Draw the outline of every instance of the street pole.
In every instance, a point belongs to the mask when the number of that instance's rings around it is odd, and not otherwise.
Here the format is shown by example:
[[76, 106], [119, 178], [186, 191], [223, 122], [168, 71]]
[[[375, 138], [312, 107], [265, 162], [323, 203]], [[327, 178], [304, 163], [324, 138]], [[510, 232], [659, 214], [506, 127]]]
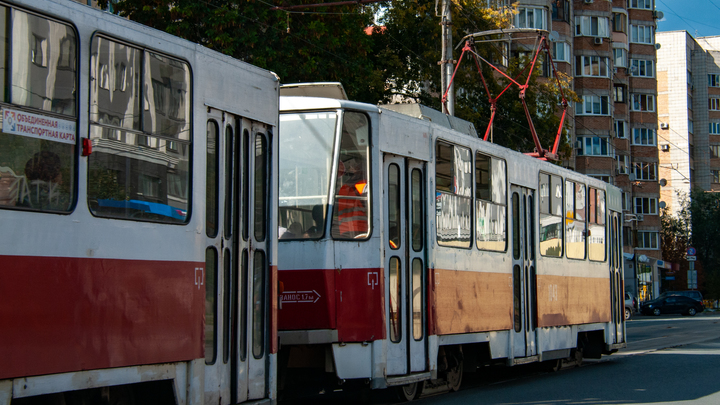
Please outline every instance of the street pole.
[[442, 15], [441, 19], [442, 35], [442, 50], [441, 71], [441, 96], [448, 89], [448, 95], [446, 105], [447, 107], [445, 113], [449, 115], [454, 115], [454, 104], [455, 100], [454, 85], [452, 81], [453, 67], [452, 23], [452, 19], [450, 10], [451, 0], [442, 0]]

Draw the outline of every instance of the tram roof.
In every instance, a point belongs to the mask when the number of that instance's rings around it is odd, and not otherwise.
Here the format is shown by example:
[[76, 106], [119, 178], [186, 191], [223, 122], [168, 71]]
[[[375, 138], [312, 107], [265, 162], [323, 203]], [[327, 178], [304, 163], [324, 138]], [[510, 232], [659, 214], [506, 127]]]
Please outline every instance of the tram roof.
[[332, 98], [293, 96], [280, 96], [280, 112], [316, 110], [347, 109], [370, 112], [379, 112], [378, 106], [357, 102]]

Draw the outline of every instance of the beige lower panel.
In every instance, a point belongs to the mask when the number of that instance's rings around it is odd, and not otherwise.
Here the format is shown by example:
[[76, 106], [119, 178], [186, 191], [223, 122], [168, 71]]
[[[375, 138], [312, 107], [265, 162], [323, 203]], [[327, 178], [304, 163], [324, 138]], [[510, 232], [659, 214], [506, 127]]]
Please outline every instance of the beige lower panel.
[[538, 275], [538, 325], [542, 327], [604, 322], [609, 322], [611, 318], [610, 295], [610, 279], [600, 278], [568, 277], [562, 276]]
[[436, 269], [435, 278], [436, 299], [437, 331], [438, 335], [504, 330], [512, 329], [512, 274], [488, 273], [467, 271], [441, 270]]

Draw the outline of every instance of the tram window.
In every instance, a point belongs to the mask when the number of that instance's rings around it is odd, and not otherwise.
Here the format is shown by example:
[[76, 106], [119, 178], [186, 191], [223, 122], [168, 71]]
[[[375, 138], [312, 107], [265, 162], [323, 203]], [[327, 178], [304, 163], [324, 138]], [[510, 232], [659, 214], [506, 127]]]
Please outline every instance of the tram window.
[[512, 193], [512, 226], [513, 240], [512, 244], [513, 254], [513, 258], [517, 260], [521, 258], [521, 249], [520, 226], [520, 201], [518, 193]]
[[127, 45], [96, 35], [92, 40], [90, 70], [90, 134], [94, 150], [88, 160], [88, 205], [95, 216], [173, 223], [187, 223], [189, 206], [191, 132], [190, 67], [185, 63], [172, 58]]
[[391, 256], [389, 264], [389, 282], [390, 304], [389, 312], [390, 316], [390, 340], [395, 343], [400, 342], [401, 338], [402, 319], [401, 282], [401, 264], [399, 258]]
[[239, 270], [240, 284], [239, 282], [240, 290], [238, 295], [238, 299], [240, 307], [239, 314], [239, 318], [240, 324], [237, 329], [240, 335], [239, 340], [239, 355], [241, 361], [245, 361], [247, 357], [247, 338], [248, 340], [247, 331], [247, 310], [248, 312], [247, 306], [248, 300], [247, 296], [248, 286], [249, 256], [247, 248], [242, 250], [241, 265]]
[[391, 164], [388, 169], [388, 188], [387, 192], [388, 204], [388, 236], [389, 244], [391, 249], [399, 249], [401, 242], [401, 217], [400, 184], [400, 170], [397, 164]]
[[477, 153], [476, 158], [476, 199], [475, 203], [476, 213], [476, 242], [478, 249], [496, 251], [505, 251], [507, 246], [507, 227], [506, 218], [507, 214], [506, 197], [506, 164], [504, 160], [493, 158]]
[[[282, 240], [305, 238], [310, 239], [319, 239], [325, 236], [329, 186], [332, 176], [333, 154], [333, 137], [335, 133], [338, 114], [334, 112], [319, 112], [314, 113], [302, 113], [280, 114], [279, 134], [280, 138], [278, 188], [279, 197], [278, 204], [279, 215], [278, 219]], [[298, 223], [302, 233], [298, 234], [288, 234], [286, 230], [294, 223]]]
[[254, 252], [253, 263], [252, 314], [252, 346], [253, 356], [257, 359], [262, 358], [264, 351], [265, 305], [265, 273], [266, 269], [265, 260], [265, 252], [259, 250]]
[[[11, 10], [0, 5], [0, 100], [29, 108], [36, 111], [19, 110], [10, 106], [3, 108], [3, 130], [0, 134], [0, 207], [52, 212], [69, 212], [74, 205], [76, 192], [75, 173], [76, 158], [77, 37], [71, 26], [17, 10], [12, 11], [12, 23], [8, 19]], [[37, 129], [48, 131], [40, 134]]]
[[412, 314], [413, 338], [416, 340], [422, 340], [424, 335], [423, 314], [422, 308], [423, 302], [423, 285], [422, 281], [423, 277], [423, 267], [422, 260], [418, 258], [414, 258], [412, 264], [412, 283], [411, 287], [412, 295], [411, 301], [412, 305]]
[[422, 183], [422, 171], [413, 168], [411, 177], [412, 197], [412, 247], [414, 251], [418, 252], [422, 251], [424, 244], [424, 226], [423, 206]]
[[542, 173], [539, 174], [540, 195], [540, 206], [539, 251], [542, 256], [557, 257], [562, 257], [563, 226], [562, 215], [562, 179], [558, 176]]
[[592, 188], [589, 188], [588, 199], [589, 206], [588, 225], [588, 255], [590, 260], [595, 261], [606, 261], [606, 237], [605, 214], [605, 195], [604, 191]]
[[585, 259], [586, 227], [585, 220], [586, 204], [585, 185], [569, 181], [566, 181], [566, 221], [566, 254], [568, 258], [579, 259]]
[[206, 251], [205, 276], [205, 348], [205, 364], [214, 364], [216, 359], [217, 314], [217, 267], [218, 255], [215, 247], [208, 247]]
[[248, 153], [250, 141], [250, 137], [248, 129], [244, 129], [242, 139], [242, 149], [241, 156], [243, 168], [242, 175], [242, 195], [241, 199], [242, 203], [242, 216], [241, 220], [242, 236], [243, 240], [247, 242], [249, 235], [249, 226], [248, 222], [250, 205], [249, 201], [250, 169], [250, 165], [248, 157]]
[[472, 193], [472, 157], [470, 149], [449, 144], [444, 142], [438, 141], [436, 145], [435, 167], [436, 177], [436, 236], [438, 245], [445, 246], [467, 248], [471, 247], [471, 215]]
[[260, 133], [255, 136], [255, 138], [254, 197], [254, 210], [253, 214], [254, 224], [254, 236], [257, 241], [264, 241], [266, 232], [267, 191], [267, 151], [265, 135]]
[[233, 204], [236, 200], [236, 191], [234, 175], [236, 174], [235, 166], [239, 156], [237, 152], [237, 146], [234, 141], [233, 132], [231, 127], [226, 127], [225, 134], [225, 164], [224, 171], [225, 177], [224, 192], [225, 196], [224, 207], [224, 237], [227, 239], [231, 237], [233, 232], [233, 223], [235, 210]]
[[219, 176], [219, 168], [218, 170], [219, 161], [218, 157], [219, 153], [218, 125], [216, 121], [212, 120], [207, 122], [207, 149], [206, 154], [207, 158], [206, 187], [206, 233], [208, 237], [214, 238], [218, 232], [218, 198]]
[[370, 189], [368, 181], [370, 177], [369, 168], [369, 122], [365, 114], [350, 112], [344, 112], [343, 117], [342, 131], [336, 185], [336, 192], [331, 235], [334, 239], [367, 239], [371, 233], [370, 218]]
[[12, 31], [11, 36], [12, 52], [11, 103], [69, 116], [76, 116], [77, 70], [77, 39], [75, 31], [68, 25], [17, 10], [14, 10], [12, 21]]
[[232, 276], [232, 261], [230, 249], [226, 248], [223, 253], [223, 287], [222, 291], [223, 303], [223, 363], [228, 363], [230, 352], [230, 334], [232, 315], [231, 311], [232, 295], [232, 287], [233, 283]]
[[[513, 320], [514, 328], [515, 332], [520, 332], [522, 329], [522, 302], [521, 273], [521, 269], [519, 265], [514, 265], [513, 270], [513, 313], [514, 315]], [[516, 194], [513, 195], [513, 200], [516, 199], [514, 197], [518, 195]]]

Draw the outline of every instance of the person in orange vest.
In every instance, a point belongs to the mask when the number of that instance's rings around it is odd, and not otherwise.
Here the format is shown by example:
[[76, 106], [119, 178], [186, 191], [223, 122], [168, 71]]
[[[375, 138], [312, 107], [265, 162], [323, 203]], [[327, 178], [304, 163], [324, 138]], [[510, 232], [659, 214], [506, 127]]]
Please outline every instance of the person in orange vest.
[[336, 194], [335, 213], [335, 219], [333, 229], [333, 236], [341, 238], [353, 238], [366, 236], [369, 228], [368, 223], [368, 191], [369, 187], [365, 175], [364, 165], [360, 164], [355, 159], [351, 159], [345, 162], [340, 162], [338, 170], [338, 190]]

